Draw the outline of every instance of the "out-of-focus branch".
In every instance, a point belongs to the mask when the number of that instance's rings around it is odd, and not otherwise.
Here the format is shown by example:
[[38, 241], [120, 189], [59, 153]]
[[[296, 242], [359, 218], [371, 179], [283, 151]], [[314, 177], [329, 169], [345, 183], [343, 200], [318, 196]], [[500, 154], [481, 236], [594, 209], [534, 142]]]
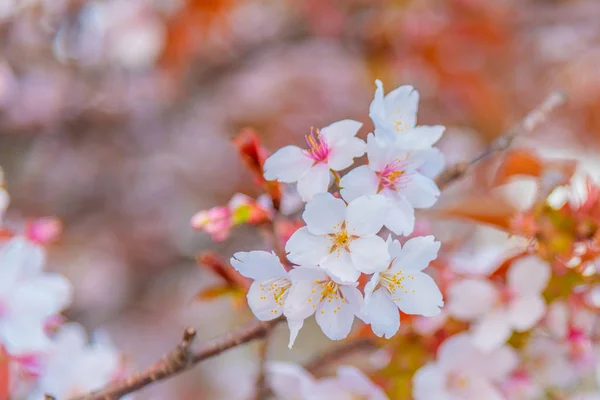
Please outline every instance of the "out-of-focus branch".
[[563, 91], [554, 91], [541, 103], [531, 111], [518, 123], [497, 139], [482, 153], [470, 161], [457, 163], [445, 169], [437, 178], [436, 182], [441, 190], [453, 182], [463, 177], [471, 167], [486, 158], [495, 153], [504, 151], [508, 149], [516, 137], [522, 134], [526, 134], [531, 132], [543, 122], [547, 119], [550, 113], [565, 102], [566, 97]]
[[230, 349], [257, 339], [264, 338], [284, 318], [280, 318], [267, 322], [260, 322], [256, 321], [208, 342], [202, 345], [194, 351], [192, 345], [197, 332], [191, 328], [186, 329], [180, 344], [160, 361], [143, 372], [135, 374], [124, 380], [83, 396], [74, 397], [70, 400], [115, 400], [151, 384], [171, 377], [192, 368], [198, 363]]
[[314, 375], [318, 374], [323, 369], [333, 364], [341, 361], [354, 353], [366, 350], [372, 350], [376, 348], [376, 344], [373, 338], [359, 338], [354, 340], [349, 339], [341, 344], [334, 347], [330, 350], [321, 353], [311, 358], [308, 362], [304, 364], [305, 369]]
[[260, 344], [259, 355], [259, 370], [258, 375], [256, 381], [255, 389], [255, 393], [254, 400], [262, 400], [268, 398], [268, 388], [266, 378], [266, 365], [268, 361], [268, 353], [270, 333], [267, 333], [264, 338]]

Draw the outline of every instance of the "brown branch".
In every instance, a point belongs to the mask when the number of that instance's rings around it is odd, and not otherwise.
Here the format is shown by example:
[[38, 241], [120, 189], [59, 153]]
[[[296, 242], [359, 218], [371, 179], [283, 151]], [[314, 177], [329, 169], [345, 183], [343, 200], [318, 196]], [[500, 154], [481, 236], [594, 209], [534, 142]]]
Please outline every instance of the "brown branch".
[[268, 388], [266, 376], [266, 365], [268, 361], [268, 350], [269, 344], [270, 332], [268, 332], [260, 344], [259, 353], [259, 370], [258, 375], [256, 381], [255, 389], [255, 393], [254, 400], [262, 400], [268, 398]]
[[182, 341], [177, 347], [165, 356], [162, 360], [143, 372], [135, 374], [120, 382], [111, 384], [104, 388], [82, 396], [72, 398], [71, 400], [116, 400], [128, 394], [141, 389], [155, 382], [166, 379], [192, 368], [196, 364], [232, 348], [266, 336], [276, 325], [284, 320], [282, 317], [268, 322], [261, 322], [255, 321], [204, 344], [194, 351], [190, 349], [197, 332], [191, 328], [185, 330]]
[[308, 362], [304, 364], [304, 368], [309, 372], [314, 375], [318, 374], [323, 369], [331, 365], [339, 362], [354, 353], [366, 350], [371, 350], [376, 348], [376, 344], [373, 338], [359, 338], [352, 340], [348, 340], [334, 347], [330, 350], [321, 353], [311, 358]]
[[435, 181], [441, 190], [453, 182], [463, 177], [472, 166], [493, 154], [507, 150], [517, 136], [531, 132], [543, 122], [547, 119], [550, 113], [565, 102], [565, 94], [561, 91], [555, 91], [545, 98], [544, 101], [527, 114], [522, 120], [497, 139], [482, 153], [470, 161], [457, 163], [443, 170]]

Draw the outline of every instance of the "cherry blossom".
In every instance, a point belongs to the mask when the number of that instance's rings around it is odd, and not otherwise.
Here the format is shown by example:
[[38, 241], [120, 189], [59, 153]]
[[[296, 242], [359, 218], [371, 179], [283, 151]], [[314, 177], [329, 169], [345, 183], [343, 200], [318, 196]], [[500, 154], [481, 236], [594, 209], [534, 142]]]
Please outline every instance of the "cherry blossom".
[[269, 362], [266, 367], [267, 379], [270, 387], [277, 399], [286, 400], [303, 400], [308, 398], [313, 392], [316, 381], [307, 371], [298, 364], [282, 362]]
[[336, 377], [321, 379], [315, 386], [312, 399], [325, 399], [348, 400], [358, 399], [371, 400], [387, 400], [388, 398], [381, 388], [376, 385], [364, 374], [357, 368], [350, 366], [343, 366], [338, 369]]
[[257, 318], [262, 321], [266, 321], [274, 319], [282, 315], [285, 302], [292, 284], [288, 273], [275, 254], [264, 251], [253, 251], [251, 252], [238, 252], [230, 259], [231, 264], [241, 275], [254, 280], [248, 291], [247, 296], [249, 306]]
[[286, 244], [285, 249], [288, 254], [288, 259], [295, 264], [312, 266], [317, 265], [344, 281], [353, 282], [357, 280], [361, 272], [369, 274], [382, 270], [389, 264], [389, 256], [385, 241], [376, 234], [381, 230], [387, 209], [385, 199], [380, 196], [364, 196], [356, 199], [346, 206], [344, 201], [328, 193], [318, 194], [314, 199], [307, 203], [303, 216], [306, 226], [299, 229], [292, 235]]
[[298, 182], [298, 191], [304, 201], [310, 200], [318, 193], [327, 192], [331, 179], [330, 170], [339, 171], [349, 167], [353, 162], [354, 158], [362, 156], [365, 151], [365, 142], [355, 137], [363, 123], [351, 120], [341, 120], [319, 130], [312, 130], [310, 135], [306, 137], [308, 149], [304, 150], [292, 145], [281, 148], [266, 160], [264, 164], [264, 179], [289, 183]]
[[375, 137], [383, 142], [388, 143], [398, 141], [406, 148], [419, 149], [430, 147], [440, 139], [445, 129], [443, 126], [416, 126], [419, 97], [419, 93], [410, 85], [401, 86], [384, 96], [382, 81], [376, 80], [377, 89], [370, 107], [369, 115], [375, 126]]
[[437, 175], [444, 165], [443, 155], [436, 149], [408, 150], [396, 144], [384, 144], [377, 140], [373, 134], [368, 134], [367, 143], [368, 165], [355, 168], [343, 177], [340, 182], [342, 197], [349, 202], [361, 196], [366, 195], [380, 194], [388, 200], [389, 209], [385, 221], [385, 226], [395, 233], [407, 235], [412, 233], [415, 221], [414, 208], [429, 208], [435, 204], [440, 194], [439, 189], [431, 177]]
[[481, 350], [491, 350], [503, 344], [510, 336], [513, 330], [521, 332], [531, 329], [543, 316], [546, 309], [546, 304], [541, 294], [548, 282], [550, 275], [550, 268], [547, 264], [536, 256], [532, 255], [515, 260], [507, 272], [507, 285], [503, 288], [498, 287], [490, 281], [480, 278], [471, 278], [462, 280], [455, 283], [450, 287], [448, 297], [448, 310], [455, 317], [462, 320], [475, 321], [471, 329], [474, 335], [474, 342]]
[[467, 332], [450, 337], [444, 341], [438, 350], [436, 361], [427, 364], [419, 369], [413, 377], [413, 396], [415, 400], [447, 399], [458, 400], [503, 400], [504, 398], [498, 386], [516, 366], [518, 362], [516, 354], [513, 349], [507, 346], [502, 346], [488, 353], [481, 352], [475, 345], [472, 337]]
[[52, 273], [46, 273], [42, 271], [45, 260], [44, 249], [22, 237], [16, 237], [4, 243], [0, 250], [0, 341], [10, 354], [41, 351], [49, 344], [44, 328], [45, 322], [51, 317], [63, 310], [71, 301], [71, 285], [63, 276]]
[[365, 316], [370, 323], [374, 333], [378, 336], [392, 337], [398, 330], [400, 326], [400, 319], [398, 309], [405, 313], [432, 317], [438, 315], [443, 304], [442, 295], [434, 280], [426, 274], [422, 272], [437, 255], [440, 245], [431, 235], [426, 237], [416, 237], [408, 240], [402, 248], [399, 241], [388, 238], [389, 252], [393, 260], [386, 270], [374, 274], [370, 281], [365, 288]]
[[357, 368], [350, 366], [343, 366], [338, 369], [337, 376], [315, 380], [307, 371], [297, 364], [277, 362], [271, 362], [267, 366], [269, 384], [277, 398], [283, 400], [319, 400], [324, 399], [347, 400], [359, 399], [372, 400], [384, 400], [388, 399], [382, 389], [377, 386]]
[[99, 388], [117, 378], [121, 370], [121, 359], [119, 353], [105, 336], [99, 334], [93, 343], [89, 344], [85, 331], [79, 324], [70, 323], [63, 326], [54, 337], [44, 360], [44, 371], [40, 377], [37, 390], [28, 397], [29, 400], [44, 400], [44, 394], [49, 394], [58, 399], [67, 399], [75, 396], [82, 395]]
[[564, 388], [572, 384], [578, 379], [579, 375], [577, 370], [571, 361], [569, 355], [569, 348], [563, 343], [558, 342], [548, 337], [538, 336], [529, 340], [523, 352], [523, 356], [526, 361], [525, 365], [527, 370], [535, 383], [543, 388], [552, 386]]
[[297, 267], [290, 271], [289, 274], [293, 283], [284, 306], [284, 314], [288, 319], [288, 323], [290, 330], [290, 336], [289, 347], [291, 348], [299, 331], [303, 325], [303, 320], [315, 313], [317, 322], [326, 336], [333, 340], [340, 340], [346, 337], [351, 329], [355, 315], [361, 317], [361, 310], [363, 306], [363, 300], [362, 295], [356, 287], [356, 283], [350, 283], [336, 280], [319, 268], [307, 267]]

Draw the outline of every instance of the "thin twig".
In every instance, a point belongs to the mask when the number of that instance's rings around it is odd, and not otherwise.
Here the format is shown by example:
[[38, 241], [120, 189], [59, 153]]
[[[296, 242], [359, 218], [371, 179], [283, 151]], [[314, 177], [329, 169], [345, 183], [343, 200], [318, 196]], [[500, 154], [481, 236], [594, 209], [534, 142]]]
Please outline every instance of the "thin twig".
[[201, 345], [196, 351], [192, 351], [191, 347], [196, 334], [195, 330], [191, 328], [185, 330], [182, 341], [174, 350], [169, 353], [159, 362], [141, 373], [133, 375], [122, 381], [86, 395], [72, 398], [71, 400], [116, 400], [128, 394], [141, 389], [155, 382], [167, 379], [191, 368], [198, 363], [239, 345], [258, 339], [263, 338], [284, 318], [279, 318], [268, 322], [254, 322]]
[[445, 169], [438, 177], [436, 181], [441, 191], [451, 183], [463, 177], [467, 172], [469, 168], [486, 158], [495, 153], [504, 151], [508, 149], [516, 137], [522, 134], [526, 134], [531, 132], [543, 122], [547, 119], [550, 113], [565, 102], [566, 96], [562, 91], [554, 91], [541, 103], [531, 111], [518, 123], [497, 139], [482, 153], [470, 161], [457, 163]]
[[348, 340], [334, 347], [330, 350], [321, 353], [311, 358], [308, 362], [304, 364], [304, 368], [309, 372], [315, 375], [323, 369], [333, 364], [341, 361], [347, 357], [357, 352], [365, 350], [371, 350], [376, 348], [375, 341], [371, 338], [359, 338], [352, 340]]

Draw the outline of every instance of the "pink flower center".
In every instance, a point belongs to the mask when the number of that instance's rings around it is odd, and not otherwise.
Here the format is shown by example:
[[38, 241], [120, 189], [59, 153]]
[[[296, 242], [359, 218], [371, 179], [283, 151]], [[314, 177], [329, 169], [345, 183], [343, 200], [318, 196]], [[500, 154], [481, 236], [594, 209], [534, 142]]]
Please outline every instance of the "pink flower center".
[[305, 150], [306, 154], [312, 159], [317, 162], [322, 162], [326, 161], [332, 149], [328, 145], [326, 139], [320, 134], [320, 130], [312, 128], [311, 127], [310, 134], [305, 136], [309, 149]]
[[509, 287], [507, 286], [500, 289], [497, 300], [498, 305], [506, 305], [512, 301], [515, 297], [515, 292]]
[[405, 160], [396, 160], [391, 163], [386, 165], [384, 169], [377, 173], [380, 184], [380, 189], [385, 188], [396, 190], [406, 185], [411, 179], [412, 172], [407, 172], [406, 169], [410, 163]]

